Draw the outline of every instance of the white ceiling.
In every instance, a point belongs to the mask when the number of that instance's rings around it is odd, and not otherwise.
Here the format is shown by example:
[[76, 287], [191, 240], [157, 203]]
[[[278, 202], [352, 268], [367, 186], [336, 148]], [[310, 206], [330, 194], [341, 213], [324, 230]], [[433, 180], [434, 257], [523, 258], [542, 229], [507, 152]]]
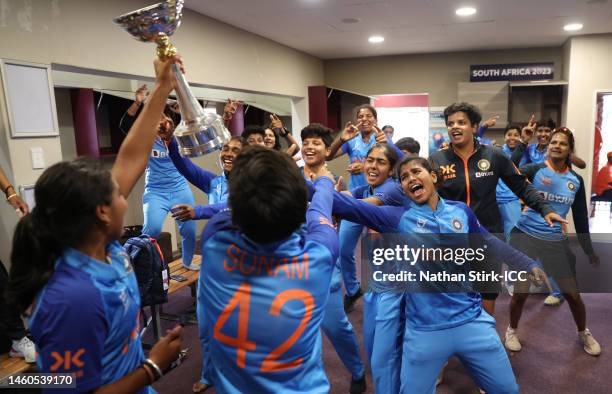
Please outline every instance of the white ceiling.
[[[571, 34], [588, 34], [612, 32], [612, 0], [367, 0], [186, 0], [186, 6], [195, 11], [221, 21], [323, 59], [414, 53], [459, 51], [466, 50], [561, 46]], [[467, 5], [478, 8], [477, 14], [469, 17], [457, 17], [454, 9]], [[574, 33], [563, 32], [563, 26], [571, 22], [579, 22], [585, 25], [581, 31]], [[367, 40], [370, 35], [383, 35], [386, 42], [376, 45], [370, 44]], [[361, 22], [353, 24], [342, 23], [343, 18], [358, 18]]]

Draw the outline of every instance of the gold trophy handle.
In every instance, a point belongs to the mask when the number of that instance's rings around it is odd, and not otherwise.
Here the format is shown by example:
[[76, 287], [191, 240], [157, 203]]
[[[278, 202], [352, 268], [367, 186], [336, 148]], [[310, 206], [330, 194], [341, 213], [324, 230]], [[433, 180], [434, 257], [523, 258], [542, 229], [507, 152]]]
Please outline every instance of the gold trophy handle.
[[160, 60], [165, 60], [177, 54], [177, 50], [170, 42], [168, 37], [164, 32], [160, 32], [155, 40], [157, 44], [157, 55]]

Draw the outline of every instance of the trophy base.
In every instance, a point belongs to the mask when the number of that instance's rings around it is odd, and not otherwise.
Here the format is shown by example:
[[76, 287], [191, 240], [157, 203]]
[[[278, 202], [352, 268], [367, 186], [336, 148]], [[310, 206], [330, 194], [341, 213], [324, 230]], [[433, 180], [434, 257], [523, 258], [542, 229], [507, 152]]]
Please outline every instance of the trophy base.
[[182, 157], [193, 158], [202, 156], [208, 154], [217, 150], [221, 150], [225, 142], [220, 138], [218, 137], [204, 144], [189, 147], [181, 146], [179, 141], [179, 152]]

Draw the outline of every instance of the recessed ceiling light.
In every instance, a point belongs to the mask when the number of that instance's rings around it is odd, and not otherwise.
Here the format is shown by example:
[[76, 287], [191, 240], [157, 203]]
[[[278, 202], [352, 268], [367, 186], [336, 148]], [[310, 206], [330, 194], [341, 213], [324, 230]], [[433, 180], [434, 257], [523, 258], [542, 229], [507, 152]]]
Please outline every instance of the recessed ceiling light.
[[367, 40], [371, 43], [380, 43], [384, 42], [385, 38], [381, 36], [372, 36]]
[[563, 29], [566, 31], [575, 31], [580, 30], [583, 28], [583, 24], [579, 23], [573, 23], [565, 25]]
[[475, 8], [471, 7], [463, 7], [456, 10], [456, 15], [461, 16], [470, 16], [476, 14], [477, 10]]

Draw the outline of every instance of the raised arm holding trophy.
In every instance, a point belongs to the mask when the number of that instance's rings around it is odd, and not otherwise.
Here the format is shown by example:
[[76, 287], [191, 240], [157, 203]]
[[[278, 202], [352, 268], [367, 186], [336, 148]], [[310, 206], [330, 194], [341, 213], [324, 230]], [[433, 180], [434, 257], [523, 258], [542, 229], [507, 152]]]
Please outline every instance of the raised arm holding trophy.
[[[204, 155], [220, 149], [232, 137], [224, 125], [223, 118], [219, 115], [205, 112], [192, 93], [184, 76], [175, 64], [175, 74], [177, 79], [176, 92], [182, 119], [174, 132], [181, 155], [185, 157], [195, 157]], [[182, 16], [183, 0], [170, 0], [130, 12], [115, 18], [114, 22], [120, 26], [138, 40], [145, 42], [155, 42], [157, 46], [157, 55], [161, 60], [173, 56], [177, 52], [175, 47], [169, 42], [169, 38], [180, 25], [180, 21]]]

